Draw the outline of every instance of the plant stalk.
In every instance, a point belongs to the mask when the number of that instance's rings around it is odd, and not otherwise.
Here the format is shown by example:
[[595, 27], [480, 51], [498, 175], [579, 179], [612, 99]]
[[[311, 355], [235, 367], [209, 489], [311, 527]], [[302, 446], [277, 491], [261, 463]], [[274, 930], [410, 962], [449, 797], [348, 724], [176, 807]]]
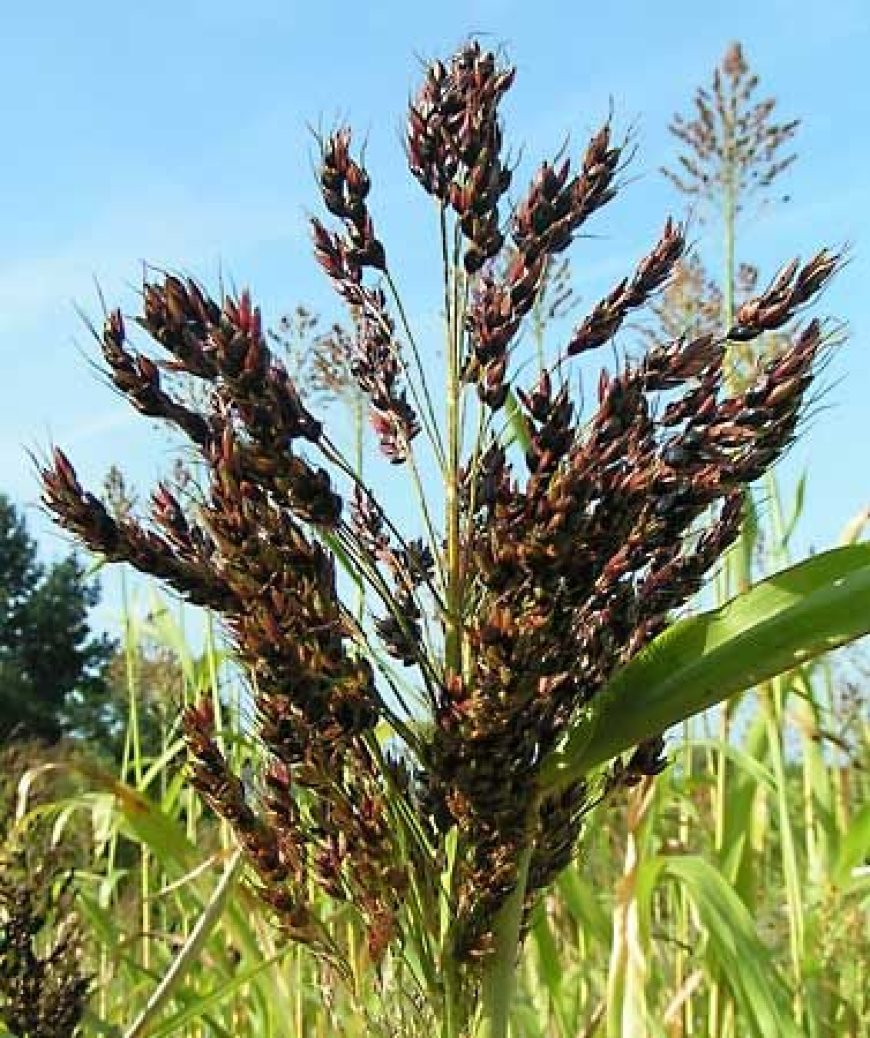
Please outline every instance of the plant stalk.
[[530, 839], [519, 855], [517, 877], [514, 889], [499, 911], [494, 926], [495, 950], [487, 965], [482, 984], [482, 1015], [476, 1038], [507, 1038], [510, 1010], [513, 1000], [516, 978], [516, 966], [520, 940], [520, 933], [529, 869], [534, 844]]

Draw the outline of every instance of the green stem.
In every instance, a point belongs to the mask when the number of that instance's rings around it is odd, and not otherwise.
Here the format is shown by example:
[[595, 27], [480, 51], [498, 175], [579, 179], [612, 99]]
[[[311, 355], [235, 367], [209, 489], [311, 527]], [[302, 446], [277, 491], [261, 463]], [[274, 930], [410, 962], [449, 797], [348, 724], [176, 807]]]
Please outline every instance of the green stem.
[[[438, 424], [421, 355], [406, 311], [397, 287], [390, 273], [386, 272], [386, 280], [413, 355], [419, 381], [419, 395], [414, 380], [409, 378], [408, 384], [436, 456], [439, 466], [443, 468], [444, 462], [443, 448], [438, 429]], [[405, 374], [409, 375], [406, 367]]]
[[[724, 257], [723, 286], [723, 313], [726, 329], [730, 330], [733, 324], [735, 307], [734, 298], [735, 235], [736, 215], [736, 201], [733, 183], [734, 179], [733, 172], [729, 171], [726, 181], [723, 203]], [[732, 369], [732, 378], [734, 373]]]
[[447, 548], [447, 575], [445, 583], [446, 622], [445, 627], [445, 664], [448, 672], [461, 675], [462, 665], [461, 612], [462, 606], [460, 532], [459, 479], [461, 444], [460, 411], [460, 397], [461, 393], [460, 368], [461, 319], [458, 290], [459, 272], [455, 244], [452, 259], [448, 247], [446, 213], [442, 206], [441, 215], [441, 231], [447, 307], [446, 322], [446, 343], [447, 365], [446, 398], [447, 452], [444, 481], [445, 499], [445, 520]]
[[[734, 294], [736, 218], [735, 174], [731, 136], [726, 122], [724, 147], [723, 206], [723, 277], [722, 281], [723, 315], [726, 334], [734, 324], [735, 301]], [[725, 560], [721, 578], [717, 580], [718, 604], [722, 604], [737, 590], [743, 590], [748, 586], [750, 578], [747, 565], [746, 536], [745, 528]], [[718, 853], [723, 853], [727, 820], [728, 756], [724, 751], [718, 754], [716, 769], [714, 828], [714, 845]], [[715, 975], [711, 981], [709, 1007], [711, 1036], [722, 1035], [722, 1011], [727, 1008], [727, 995], [719, 976]], [[725, 359], [724, 374], [725, 384], [730, 393], [737, 393], [739, 379], [736, 358], [736, 344], [730, 343]], [[720, 737], [724, 745], [730, 741], [732, 713], [737, 701], [727, 701], [722, 708], [720, 718]]]
[[516, 884], [512, 892], [499, 911], [494, 926], [495, 950], [485, 969], [482, 986], [482, 1003], [483, 1013], [477, 1038], [507, 1038], [510, 1010], [513, 1000], [516, 977], [516, 966], [529, 869], [534, 843], [530, 840], [520, 853]]
[[[438, 557], [439, 542], [435, 530], [435, 526], [430, 513], [424, 485], [411, 444], [406, 442], [406, 461], [413, 485], [415, 496], [419, 505], [430, 548], [434, 558]], [[449, 610], [448, 580], [444, 593], [445, 599]]]
[[778, 679], [765, 686], [762, 702], [768, 728], [768, 740], [772, 768], [776, 782], [776, 800], [780, 831], [781, 857], [785, 881], [786, 905], [789, 924], [788, 935], [795, 994], [794, 1008], [797, 1019], [801, 1018], [803, 1009], [801, 993], [802, 965], [804, 950], [804, 912], [795, 837], [789, 813], [788, 788], [783, 742], [782, 701], [785, 683]]
[[443, 968], [444, 1000], [444, 1009], [442, 1025], [442, 1038], [459, 1038], [461, 1022], [459, 987], [459, 980], [454, 959], [449, 955], [445, 960]]
[[[459, 491], [461, 443], [460, 400], [462, 388], [460, 377], [460, 356], [462, 328], [459, 299], [459, 243], [455, 235], [452, 250], [449, 243], [446, 207], [442, 205], [439, 212], [443, 271], [445, 317], [446, 391], [446, 409], [447, 442], [443, 470], [444, 501], [445, 511], [446, 566], [442, 567], [444, 592], [444, 665], [447, 674], [462, 675], [462, 585]], [[459, 1038], [463, 1020], [461, 981], [453, 948], [452, 928], [448, 925], [444, 931], [441, 961], [444, 987], [443, 1038]], [[449, 903], [453, 903], [457, 878], [457, 854], [449, 867], [447, 881]]]
[[[353, 397], [354, 439], [354, 467], [357, 478], [362, 484], [364, 458], [363, 454], [364, 440], [364, 402], [361, 393], [355, 393]], [[364, 586], [361, 581], [356, 587], [356, 596], [355, 611], [357, 619], [361, 624], [364, 617], [365, 597]]]

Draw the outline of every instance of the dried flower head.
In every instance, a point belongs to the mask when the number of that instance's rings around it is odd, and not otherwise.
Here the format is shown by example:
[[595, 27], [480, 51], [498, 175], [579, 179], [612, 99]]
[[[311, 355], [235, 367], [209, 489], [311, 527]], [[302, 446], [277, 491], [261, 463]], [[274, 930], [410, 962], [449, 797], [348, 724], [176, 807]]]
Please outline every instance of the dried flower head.
[[794, 162], [796, 155], [787, 151], [801, 122], [797, 119], [780, 122], [775, 121], [776, 100], [772, 98], [756, 99], [760, 79], [751, 69], [738, 42], [729, 46], [714, 75], [711, 87], [698, 89], [694, 98], [695, 114], [691, 119], [677, 114], [671, 123], [671, 131], [686, 149], [678, 155], [679, 168], [662, 170], [681, 192], [715, 203], [726, 194], [735, 199], [737, 208], [742, 208], [753, 195], [765, 195], [767, 190]]
[[654, 318], [653, 327], [642, 329], [645, 335], [651, 343], [667, 342], [684, 335], [721, 334], [723, 322], [723, 304], [721, 288], [710, 277], [698, 253], [691, 253], [683, 258], [676, 266], [670, 279], [661, 294], [651, 302], [650, 310]]
[[327, 402], [341, 398], [354, 402], [361, 392], [351, 369], [353, 354], [353, 337], [341, 324], [334, 323], [326, 330], [322, 330], [320, 318], [316, 314], [302, 306], [297, 306], [291, 314], [284, 315], [279, 321], [277, 329], [269, 333], [270, 340], [286, 355], [288, 367], [293, 370], [295, 383], [304, 399]]

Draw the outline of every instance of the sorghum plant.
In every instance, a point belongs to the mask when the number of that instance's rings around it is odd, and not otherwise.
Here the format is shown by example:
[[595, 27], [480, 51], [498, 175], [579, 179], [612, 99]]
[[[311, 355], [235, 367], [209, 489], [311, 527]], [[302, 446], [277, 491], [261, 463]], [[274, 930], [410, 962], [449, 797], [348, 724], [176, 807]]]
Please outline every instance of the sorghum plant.
[[[741, 305], [726, 333], [677, 337], [598, 379], [596, 411], [584, 419], [571, 381], [578, 356], [614, 341], [629, 316], [665, 285], [685, 250], [684, 228], [669, 218], [647, 256], [578, 322], [552, 364], [523, 385], [521, 330], [540, 299], [548, 267], [616, 193], [625, 150], [608, 121], [577, 158], [542, 162], [528, 186], [517, 188], [504, 149], [499, 109], [515, 71], [474, 41], [429, 66], [408, 115], [407, 154], [410, 170], [432, 202], [442, 248], [445, 388], [438, 408], [429, 354], [415, 336], [370, 205], [370, 178], [343, 127], [322, 141], [318, 182], [332, 223], [312, 219], [315, 256], [346, 306], [353, 333], [350, 370], [364, 396], [380, 453], [419, 490], [422, 530], [405, 533], [341, 454], [287, 371], [271, 354], [251, 294], [212, 300], [196, 282], [169, 275], [145, 283], [137, 324], [169, 356], [159, 363], [137, 348], [119, 310], [108, 314], [100, 341], [111, 379], [137, 410], [175, 426], [201, 453], [209, 478], [206, 499], [193, 511], [165, 484], [154, 491], [151, 523], [113, 514], [86, 489], [60, 449], [42, 472], [45, 503], [63, 525], [108, 560], [128, 562], [220, 616], [250, 678], [263, 766], [254, 788], [231, 770], [209, 699], [183, 715], [193, 783], [245, 849], [255, 884], [290, 938], [304, 942], [347, 972], [342, 928], [332, 926], [328, 899], [351, 906], [368, 932], [369, 958], [405, 957], [447, 1038], [478, 1028], [495, 1037], [506, 1033], [514, 963], [531, 907], [576, 851], [590, 806], [664, 767], [661, 711], [644, 726], [641, 698], [621, 704], [627, 723], [597, 713], [612, 680], [670, 624], [738, 533], [744, 489], [774, 463], [791, 441], [825, 336], [814, 319], [736, 395], [723, 387], [724, 349], [781, 326], [812, 300], [836, 269], [837, 256], [827, 251], [784, 266], [765, 290]], [[207, 408], [192, 408], [175, 397], [160, 367], [201, 381], [211, 389]], [[338, 591], [339, 563], [367, 585], [368, 610], [359, 622]], [[415, 676], [419, 696], [410, 705], [390, 657]], [[422, 490], [433, 466], [442, 476], [442, 502]], [[668, 719], [701, 708], [682, 704]]]
[[[750, 813], [763, 814], [768, 796], [777, 820], [779, 867], [785, 879], [784, 902], [793, 995], [792, 1012], [798, 1026], [809, 1027], [823, 1000], [816, 995], [823, 986], [813, 960], [809, 906], [822, 900], [807, 893], [823, 871], [817, 849], [824, 841], [817, 836], [828, 779], [822, 748], [823, 668], [812, 667], [763, 684], [756, 689], [756, 731], [761, 723], [765, 738], [757, 739], [751, 755], [768, 765], [781, 791], [787, 788], [786, 746], [798, 749], [803, 781], [804, 848], [784, 794], [775, 795], [759, 786], [753, 796], [735, 797], [730, 784], [736, 770], [726, 750], [734, 740], [733, 721], [740, 699], [732, 698], [718, 716], [720, 743], [713, 796], [715, 849], [722, 862], [727, 862], [736, 889], [754, 915], [757, 907], [756, 876], [761, 873], [765, 839], [749, 839], [736, 848], [728, 841], [746, 830]], [[761, 95], [760, 78], [737, 41], [727, 48], [708, 85], [695, 91], [692, 115], [675, 115], [670, 128], [678, 144], [677, 169], [663, 171], [709, 224], [720, 242], [723, 262], [719, 285], [698, 286], [697, 296], [709, 300], [701, 321], [727, 324], [739, 306], [756, 292], [759, 273], [755, 267], [739, 262], [740, 235], [748, 214], [789, 200], [781, 182], [796, 160], [794, 145], [800, 121], [781, 117], [774, 97]], [[746, 522], [733, 552], [717, 578], [716, 595], [721, 600], [750, 584], [754, 575], [788, 564], [788, 542], [800, 512], [804, 480], [798, 485], [791, 529], [786, 519], [785, 491], [774, 471], [768, 471], [761, 487], [746, 504], [755, 521]], [[763, 360], [784, 352], [802, 329], [789, 323], [753, 341], [731, 343], [725, 359], [729, 386], [744, 389]], [[726, 985], [715, 980], [710, 984], [708, 1030], [712, 1037], [727, 1034], [731, 995]], [[799, 718], [794, 735], [787, 727]], [[699, 282], [706, 280], [699, 267]]]
[[[739, 42], [729, 46], [714, 74], [711, 86], [697, 88], [694, 99], [694, 117], [675, 114], [669, 129], [683, 148], [677, 157], [679, 170], [663, 169], [664, 173], [681, 193], [698, 202], [697, 214], [702, 220], [712, 212], [720, 217], [723, 237], [723, 285], [719, 295], [723, 319], [729, 326], [733, 322], [736, 288], [754, 289], [753, 269], [746, 266], [736, 267], [735, 256], [736, 221], [750, 204], [769, 200], [772, 186], [794, 163], [797, 155], [789, 150], [801, 120], [775, 121], [776, 100], [771, 96], [758, 100], [759, 76], [751, 69]], [[737, 356], [749, 357], [745, 347], [735, 342], [730, 360], [736, 366]]]

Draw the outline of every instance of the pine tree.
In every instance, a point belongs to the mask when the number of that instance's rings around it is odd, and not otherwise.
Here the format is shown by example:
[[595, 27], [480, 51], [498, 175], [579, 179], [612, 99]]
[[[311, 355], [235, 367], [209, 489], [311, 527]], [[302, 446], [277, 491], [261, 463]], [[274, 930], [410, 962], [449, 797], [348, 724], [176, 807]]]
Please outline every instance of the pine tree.
[[117, 720], [107, 685], [106, 668], [116, 646], [108, 636], [92, 632], [88, 615], [99, 599], [98, 585], [88, 581], [82, 561], [73, 554], [47, 566], [38, 561], [36, 544], [29, 534], [22, 516], [5, 495], [0, 494], [0, 743], [23, 738], [38, 738], [52, 743], [65, 735], [99, 740], [110, 733]]

